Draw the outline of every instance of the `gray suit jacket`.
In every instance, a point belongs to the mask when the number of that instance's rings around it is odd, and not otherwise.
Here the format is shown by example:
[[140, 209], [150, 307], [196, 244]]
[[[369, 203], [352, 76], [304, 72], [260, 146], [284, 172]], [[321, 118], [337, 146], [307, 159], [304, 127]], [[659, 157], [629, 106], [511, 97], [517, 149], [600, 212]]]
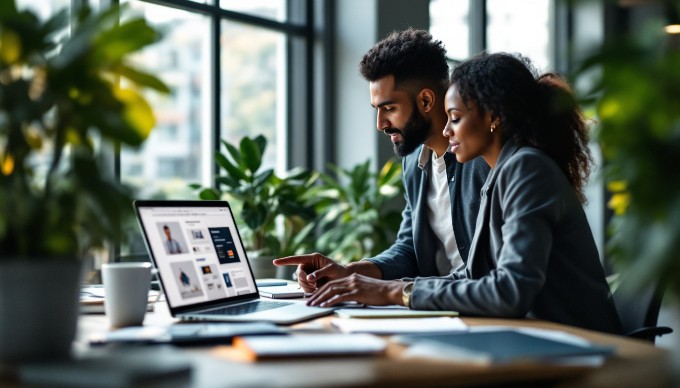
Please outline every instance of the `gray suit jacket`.
[[[395, 243], [377, 256], [366, 259], [377, 265], [382, 272], [383, 279], [394, 279], [419, 276], [439, 276], [435, 260], [436, 244], [432, 243], [437, 238], [430, 226], [427, 217], [427, 193], [429, 180], [428, 176], [431, 172], [431, 151], [422, 146], [416, 150], [402, 159], [402, 178], [405, 188], [406, 205], [402, 213], [402, 221]], [[474, 231], [479, 204], [479, 192], [489, 172], [489, 167], [481, 157], [463, 165], [457, 162], [454, 155], [447, 153], [445, 157], [451, 204], [451, 215], [441, 215], [450, 217], [458, 248], [463, 261], [467, 260], [470, 245]]]
[[519, 147], [510, 140], [504, 145], [495, 168], [488, 177], [481, 193], [481, 202], [469, 259], [464, 270], [445, 277], [416, 279], [411, 299], [412, 307], [418, 309], [456, 310], [465, 315], [477, 315], [499, 317], [533, 317], [606, 332], [618, 333], [622, 331], [591, 231], [581, 204], [565, 176], [549, 156], [533, 147]]

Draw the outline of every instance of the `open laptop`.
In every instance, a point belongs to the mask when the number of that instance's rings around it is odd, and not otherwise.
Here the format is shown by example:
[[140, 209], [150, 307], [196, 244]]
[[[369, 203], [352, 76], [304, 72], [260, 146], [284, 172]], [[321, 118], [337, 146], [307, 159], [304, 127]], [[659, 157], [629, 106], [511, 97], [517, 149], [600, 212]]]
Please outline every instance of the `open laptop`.
[[172, 316], [185, 320], [233, 321], [265, 321], [281, 324], [289, 324], [333, 313], [333, 309], [307, 306], [303, 301], [283, 301], [260, 298], [257, 286], [230, 207], [226, 201], [136, 200], [134, 206], [152, 262], [158, 271], [158, 276]]

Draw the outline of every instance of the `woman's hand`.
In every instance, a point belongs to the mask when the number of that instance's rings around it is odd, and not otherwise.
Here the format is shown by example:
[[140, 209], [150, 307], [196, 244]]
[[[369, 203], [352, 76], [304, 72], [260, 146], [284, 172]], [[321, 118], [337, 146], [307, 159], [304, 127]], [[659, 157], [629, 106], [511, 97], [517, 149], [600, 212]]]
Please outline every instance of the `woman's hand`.
[[407, 283], [400, 280], [393, 280], [387, 281], [356, 274], [353, 274], [344, 278], [331, 281], [319, 288], [308, 301], [307, 304], [311, 306], [329, 307], [343, 302], [354, 301], [369, 305], [403, 305], [402, 297], [403, 289]]

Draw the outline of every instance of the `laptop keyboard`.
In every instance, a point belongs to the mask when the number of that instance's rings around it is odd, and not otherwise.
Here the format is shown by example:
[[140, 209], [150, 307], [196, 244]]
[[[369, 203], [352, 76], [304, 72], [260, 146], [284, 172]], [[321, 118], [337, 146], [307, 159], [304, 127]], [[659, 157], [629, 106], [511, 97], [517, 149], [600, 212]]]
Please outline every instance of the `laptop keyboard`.
[[277, 308], [292, 304], [292, 302], [257, 301], [231, 306], [196, 313], [200, 315], [240, 315]]

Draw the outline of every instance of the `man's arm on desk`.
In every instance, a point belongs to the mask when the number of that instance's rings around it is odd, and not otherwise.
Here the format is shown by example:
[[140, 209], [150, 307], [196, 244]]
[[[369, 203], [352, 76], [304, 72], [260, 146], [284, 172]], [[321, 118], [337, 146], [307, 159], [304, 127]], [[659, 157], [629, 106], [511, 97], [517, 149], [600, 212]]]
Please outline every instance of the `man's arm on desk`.
[[354, 273], [373, 278], [382, 279], [382, 273], [377, 265], [369, 261], [364, 260], [346, 265], [342, 265], [335, 262], [329, 258], [318, 253], [304, 255], [292, 256], [273, 260], [273, 263], [278, 266], [289, 265], [298, 265], [296, 273], [299, 284], [305, 292], [311, 292], [331, 280], [344, 278]]

